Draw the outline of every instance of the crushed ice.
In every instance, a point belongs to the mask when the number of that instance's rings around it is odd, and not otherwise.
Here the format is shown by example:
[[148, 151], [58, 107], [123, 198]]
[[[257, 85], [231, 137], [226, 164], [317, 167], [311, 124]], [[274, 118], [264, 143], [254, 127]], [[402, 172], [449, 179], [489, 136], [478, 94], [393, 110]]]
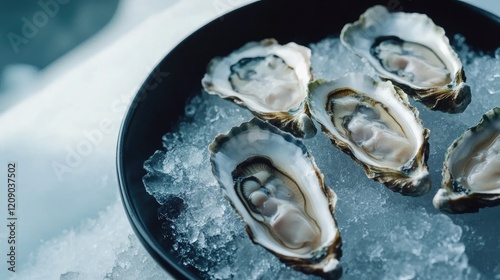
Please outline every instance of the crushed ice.
[[[430, 200], [440, 186], [442, 164], [447, 146], [468, 127], [476, 124], [487, 109], [500, 105], [500, 48], [493, 57], [475, 53], [468, 48], [463, 37], [458, 34], [453, 40], [455, 48], [464, 63], [467, 80], [473, 90], [473, 101], [463, 114], [453, 115], [431, 111], [419, 103], [411, 101], [418, 109], [425, 126], [431, 130], [429, 166], [433, 187], [429, 193], [419, 198], [404, 197], [367, 178], [359, 165], [333, 147], [322, 133], [305, 142], [325, 176], [327, 185], [333, 188], [339, 198], [336, 210], [336, 217], [343, 239], [343, 279], [485, 279], [500, 277], [500, 242], [492, 229], [499, 229], [500, 208], [483, 210], [477, 214], [448, 216], [434, 209]], [[174, 248], [187, 268], [197, 270], [208, 277], [216, 279], [263, 279], [310, 279], [311, 277], [288, 268], [259, 246], [253, 245], [245, 233], [244, 226], [222, 194], [210, 170], [208, 146], [217, 134], [226, 132], [232, 127], [252, 118], [250, 112], [218, 97], [203, 93], [193, 98], [185, 108], [185, 113], [175, 130], [166, 134], [163, 139], [164, 151], [158, 151], [144, 164], [148, 174], [144, 178], [147, 191], [163, 205], [159, 210], [159, 222], [163, 223], [164, 237], [175, 240]], [[328, 38], [310, 45], [313, 53], [312, 61], [315, 77], [331, 79], [353, 71], [363, 72], [374, 76], [373, 69], [342, 46], [337, 38]]]
[[89, 220], [77, 228], [65, 232], [60, 236], [42, 244], [36, 254], [30, 256], [30, 264], [11, 276], [10, 280], [52, 279], [71, 280], [101, 279], [106, 280], [149, 279], [169, 279], [167, 274], [159, 267], [149, 255], [134, 234], [125, 214], [121, 201], [117, 199], [115, 203], [111, 205], [95, 219]]

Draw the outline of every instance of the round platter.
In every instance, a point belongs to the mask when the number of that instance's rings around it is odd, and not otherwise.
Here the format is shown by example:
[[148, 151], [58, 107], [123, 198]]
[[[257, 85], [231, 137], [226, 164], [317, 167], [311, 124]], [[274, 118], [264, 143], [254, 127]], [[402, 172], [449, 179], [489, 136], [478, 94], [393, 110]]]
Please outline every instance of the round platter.
[[[260, 40], [264, 38], [275, 38], [280, 42], [294, 42], [304, 45], [332, 36], [338, 36], [341, 29], [347, 23], [356, 21], [365, 10], [373, 5], [380, 4], [394, 10], [424, 13], [445, 29], [449, 38], [458, 33], [464, 35], [469, 46], [487, 53], [493, 53], [500, 44], [500, 37], [492, 34], [500, 34], [500, 18], [464, 3], [452, 0], [442, 1], [431, 0], [337, 1], [316, 0], [307, 2], [296, 0], [269, 0], [257, 2], [241, 8], [211, 22], [189, 36], [168, 54], [159, 64], [155, 70], [169, 74], [160, 84], [155, 80], [154, 72], [146, 80], [130, 106], [122, 125], [117, 150], [117, 165], [120, 189], [127, 215], [137, 235], [147, 250], [162, 267], [175, 277], [195, 279], [200, 278], [199, 272], [193, 269], [189, 270], [182, 265], [180, 260], [171, 249], [172, 240], [164, 237], [157, 211], [160, 206], [152, 195], [147, 193], [142, 181], [146, 172], [143, 167], [145, 161], [157, 150], [162, 148], [162, 136], [172, 128], [183, 114], [185, 105], [191, 96], [200, 92], [201, 88], [200, 81], [204, 74], [208, 63], [213, 57], [225, 55], [250, 41]], [[174, 209], [178, 205], [165, 205]]]

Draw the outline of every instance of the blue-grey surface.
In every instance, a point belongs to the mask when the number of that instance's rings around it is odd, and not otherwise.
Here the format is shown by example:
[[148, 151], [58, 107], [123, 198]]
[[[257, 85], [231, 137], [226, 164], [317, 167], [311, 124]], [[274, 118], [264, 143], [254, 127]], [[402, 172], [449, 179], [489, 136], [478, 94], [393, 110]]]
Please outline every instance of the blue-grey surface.
[[14, 1], [0, 1], [0, 74], [7, 64], [26, 64], [33, 65], [38, 69], [42, 69], [97, 32], [109, 22], [116, 10], [119, 0], [110, 0], [106, 1], [94, 0], [44, 0], [38, 1], [26, 0], [18, 0]]

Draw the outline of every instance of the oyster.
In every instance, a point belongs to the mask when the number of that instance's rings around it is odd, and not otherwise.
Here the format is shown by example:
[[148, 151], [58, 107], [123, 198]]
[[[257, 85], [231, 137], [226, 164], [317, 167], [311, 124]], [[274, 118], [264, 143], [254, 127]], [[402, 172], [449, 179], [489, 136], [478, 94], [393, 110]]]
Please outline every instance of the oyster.
[[316, 129], [308, 114], [308, 110], [304, 101], [307, 95], [307, 85], [312, 79], [310, 56], [311, 50], [292, 42], [285, 45], [279, 45], [275, 39], [266, 39], [259, 42], [250, 42], [227, 56], [214, 58], [209, 64], [207, 72], [202, 80], [203, 87], [209, 93], [233, 100], [237, 104], [244, 105], [257, 116], [268, 121], [274, 125], [299, 137], [309, 138], [315, 135]]
[[500, 205], [500, 107], [496, 107], [485, 114], [482, 118], [478, 125], [469, 129], [461, 136], [452, 143], [448, 150], [444, 161], [442, 187], [434, 197], [433, 202], [434, 206], [440, 210], [452, 213], [475, 212], [484, 207]]
[[409, 104], [406, 96], [402, 90], [393, 86], [391, 82], [377, 82], [367, 75], [356, 73], [351, 73], [332, 81], [319, 80], [310, 84], [310, 91], [308, 100], [312, 116], [321, 124], [324, 133], [330, 137], [334, 145], [357, 162], [362, 165], [368, 177], [383, 183], [393, 191], [412, 196], [418, 196], [430, 191], [430, 180], [427, 164], [429, 130], [423, 127], [422, 123], [418, 117], [418, 111]]
[[383, 6], [374, 6], [366, 11], [356, 23], [344, 25], [340, 38], [344, 45], [369, 62], [383, 79], [388, 79], [431, 109], [452, 113], [462, 113], [471, 101], [470, 87], [465, 83], [466, 78], [460, 60], [450, 45], [443, 28], [436, 26], [432, 20], [424, 14], [399, 12], [391, 13]]
[[210, 146], [212, 170], [226, 197], [245, 223], [247, 232], [253, 242], [262, 246], [275, 255], [283, 262], [301, 271], [318, 274], [338, 275], [340, 268], [338, 259], [341, 253], [341, 238], [333, 214], [337, 198], [334, 192], [324, 184], [324, 176], [316, 166], [313, 158], [302, 143], [290, 134], [281, 131], [277, 128], [256, 118], [232, 129], [225, 135], [218, 135]]

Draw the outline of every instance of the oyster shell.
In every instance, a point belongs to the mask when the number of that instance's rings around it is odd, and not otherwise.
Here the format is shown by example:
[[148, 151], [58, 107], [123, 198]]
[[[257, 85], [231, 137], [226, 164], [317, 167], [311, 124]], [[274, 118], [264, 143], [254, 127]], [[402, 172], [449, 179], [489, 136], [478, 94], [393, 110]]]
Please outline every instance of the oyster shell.
[[361, 15], [359, 20], [352, 24], [346, 24], [342, 30], [340, 38], [344, 45], [369, 62], [383, 79], [389, 79], [413, 97], [432, 109], [452, 113], [462, 113], [471, 101], [470, 87], [465, 83], [466, 78], [460, 60], [450, 45], [443, 28], [436, 26], [432, 20], [424, 14], [399, 12], [391, 13], [383, 6], [374, 6]]
[[245, 223], [247, 233], [254, 243], [259, 244], [275, 255], [283, 262], [299, 270], [310, 273], [336, 275], [341, 271], [338, 259], [341, 254], [341, 238], [333, 213], [337, 198], [334, 192], [324, 184], [324, 176], [316, 166], [313, 158], [302, 143], [290, 134], [281, 131], [277, 128], [256, 118], [232, 129], [225, 135], [218, 135], [210, 146], [212, 170], [226, 197]]
[[461, 136], [453, 142], [447, 151], [444, 163], [443, 172], [442, 188], [438, 190], [433, 200], [434, 206], [440, 210], [452, 213], [475, 212], [484, 207], [500, 205], [500, 107], [496, 107], [485, 114], [477, 125], [469, 129]]
[[257, 116], [268, 121], [274, 125], [299, 137], [309, 138], [315, 135], [316, 129], [308, 114], [308, 110], [304, 101], [307, 96], [307, 84], [312, 80], [311, 65], [310, 59], [311, 53], [310, 49], [292, 42], [281, 46], [275, 39], [266, 39], [259, 42], [250, 42], [227, 56], [214, 58], [209, 64], [207, 72], [202, 80], [203, 87], [209, 93], [233, 100], [237, 104], [246, 106]]
[[427, 164], [429, 130], [423, 127], [422, 123], [418, 117], [418, 111], [409, 104], [406, 96], [402, 90], [393, 86], [391, 82], [377, 82], [367, 75], [356, 73], [351, 73], [332, 81], [316, 81], [310, 84], [310, 91], [308, 101], [312, 116], [321, 124], [323, 132], [331, 138], [334, 145], [357, 162], [362, 165], [368, 177], [383, 183], [393, 191], [412, 196], [418, 196], [430, 191], [430, 180]]

